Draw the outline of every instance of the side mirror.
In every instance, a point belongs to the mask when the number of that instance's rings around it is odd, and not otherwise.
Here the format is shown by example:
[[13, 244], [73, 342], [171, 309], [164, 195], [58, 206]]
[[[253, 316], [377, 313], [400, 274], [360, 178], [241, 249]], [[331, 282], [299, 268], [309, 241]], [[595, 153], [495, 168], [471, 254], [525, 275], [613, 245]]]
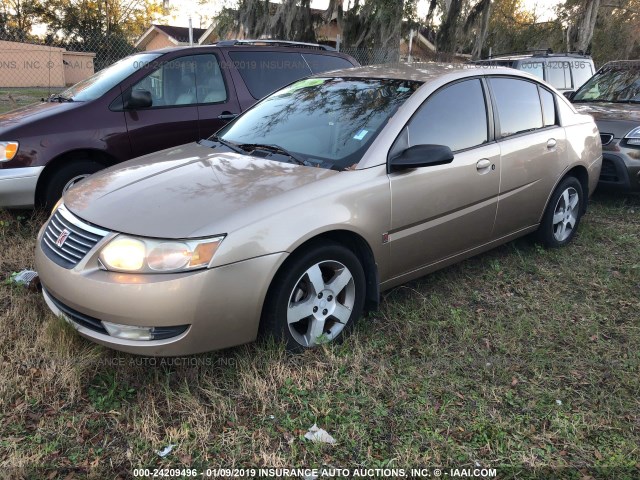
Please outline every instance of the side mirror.
[[148, 108], [152, 106], [152, 100], [151, 93], [146, 90], [130, 90], [124, 97], [124, 108], [129, 110], [136, 109], [141, 109]]
[[571, 101], [575, 94], [575, 91], [566, 91], [562, 93], [567, 99]]
[[454, 154], [448, 146], [427, 144], [425, 145], [416, 145], [406, 149], [390, 160], [390, 171], [394, 171], [446, 164], [451, 163], [454, 158]]

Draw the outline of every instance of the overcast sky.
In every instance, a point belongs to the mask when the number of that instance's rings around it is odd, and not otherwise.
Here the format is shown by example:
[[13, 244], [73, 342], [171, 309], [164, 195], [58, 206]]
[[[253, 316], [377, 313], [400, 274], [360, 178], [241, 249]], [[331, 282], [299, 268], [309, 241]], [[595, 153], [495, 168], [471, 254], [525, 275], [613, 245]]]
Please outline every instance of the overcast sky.
[[[209, 25], [200, 25], [200, 16], [197, 12], [203, 8], [198, 6], [198, 0], [174, 0], [172, 3], [176, 6], [175, 19], [171, 19], [170, 23], [176, 26], [188, 26], [188, 19], [190, 14], [192, 16], [193, 26], [196, 28], [208, 28]], [[544, 21], [548, 20], [554, 16], [553, 9], [561, 0], [524, 0], [525, 7], [530, 10], [535, 10], [540, 21]], [[418, 13], [420, 17], [425, 17], [428, 10], [429, 0], [420, 0], [418, 4]], [[312, 0], [312, 8], [324, 9], [328, 8], [329, 0]], [[214, 2], [218, 8], [222, 8], [226, 4], [232, 3], [221, 0]], [[345, 0], [345, 9], [349, 4], [349, 0]], [[207, 16], [211, 17], [211, 12], [207, 12]]]

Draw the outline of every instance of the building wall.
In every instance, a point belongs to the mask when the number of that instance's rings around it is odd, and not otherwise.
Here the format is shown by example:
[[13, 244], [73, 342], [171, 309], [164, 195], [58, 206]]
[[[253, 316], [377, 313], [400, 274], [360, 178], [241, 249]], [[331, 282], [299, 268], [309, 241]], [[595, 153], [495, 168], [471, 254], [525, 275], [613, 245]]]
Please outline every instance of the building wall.
[[95, 54], [86, 52], [68, 52], [63, 52], [64, 68], [64, 79], [67, 86], [73, 85], [89, 77], [94, 74], [94, 62]]
[[336, 22], [330, 22], [332, 23], [322, 25], [315, 30], [317, 41], [327, 41], [336, 42], [338, 35], [342, 33], [341, 28], [339, 28]]
[[166, 35], [162, 34], [156, 32], [152, 40], [146, 45], [145, 50], [147, 51], [170, 47], [175, 47], [176, 45], [172, 42], [169, 39]]
[[47, 86], [64, 87], [64, 73], [62, 57], [64, 49], [27, 44], [16, 42], [0, 41], [0, 49], [2, 53], [0, 57], [0, 87], [34, 87]]

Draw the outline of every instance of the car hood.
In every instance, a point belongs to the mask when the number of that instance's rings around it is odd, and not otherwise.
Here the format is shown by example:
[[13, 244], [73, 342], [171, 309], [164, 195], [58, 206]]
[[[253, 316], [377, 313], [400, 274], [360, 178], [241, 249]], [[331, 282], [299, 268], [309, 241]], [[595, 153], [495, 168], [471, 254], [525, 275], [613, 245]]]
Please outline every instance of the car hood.
[[287, 206], [286, 200], [265, 210], [262, 204], [312, 183], [336, 175], [337, 171], [291, 164], [234, 153], [221, 153], [196, 143], [192, 143], [158, 152], [123, 163], [93, 175], [65, 193], [64, 202], [68, 209], [85, 221], [110, 230], [142, 236], [164, 238], [186, 238], [222, 234], [225, 219], [234, 215], [242, 215], [247, 222], [251, 222], [252, 216], [263, 217]]
[[621, 138], [634, 128], [640, 126], [640, 104], [632, 104], [608, 102], [609, 103], [578, 103], [574, 104], [575, 108], [581, 113], [589, 114], [593, 116], [601, 133], [611, 133], [617, 138]]
[[15, 109], [6, 113], [0, 114], [0, 134], [11, 129], [36, 121], [46, 119], [53, 115], [76, 108], [83, 102], [65, 102], [61, 103], [55, 102], [40, 102]]

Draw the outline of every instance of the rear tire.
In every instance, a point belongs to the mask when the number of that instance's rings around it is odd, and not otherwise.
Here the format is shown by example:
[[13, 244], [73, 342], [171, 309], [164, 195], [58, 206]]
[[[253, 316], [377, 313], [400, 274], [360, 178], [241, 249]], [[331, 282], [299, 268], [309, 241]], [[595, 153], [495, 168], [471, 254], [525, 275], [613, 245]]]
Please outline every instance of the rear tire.
[[562, 180], [552, 195], [538, 230], [537, 235], [538, 240], [547, 248], [556, 248], [561, 247], [571, 242], [575, 235], [579, 225], [584, 209], [584, 204], [585, 200], [581, 183], [574, 176], [568, 176]]
[[340, 343], [346, 334], [351, 331], [356, 321], [362, 314], [364, 308], [366, 287], [364, 270], [357, 256], [350, 250], [339, 244], [331, 242], [317, 243], [300, 253], [292, 255], [273, 281], [266, 300], [261, 323], [261, 334], [271, 336], [277, 341], [283, 341], [287, 350], [293, 352], [300, 352], [324, 343]]
[[64, 192], [80, 181], [94, 173], [105, 168], [103, 164], [93, 160], [83, 160], [71, 161], [62, 165], [49, 177], [44, 187], [42, 197], [42, 203], [45, 208], [51, 208], [62, 196]]

